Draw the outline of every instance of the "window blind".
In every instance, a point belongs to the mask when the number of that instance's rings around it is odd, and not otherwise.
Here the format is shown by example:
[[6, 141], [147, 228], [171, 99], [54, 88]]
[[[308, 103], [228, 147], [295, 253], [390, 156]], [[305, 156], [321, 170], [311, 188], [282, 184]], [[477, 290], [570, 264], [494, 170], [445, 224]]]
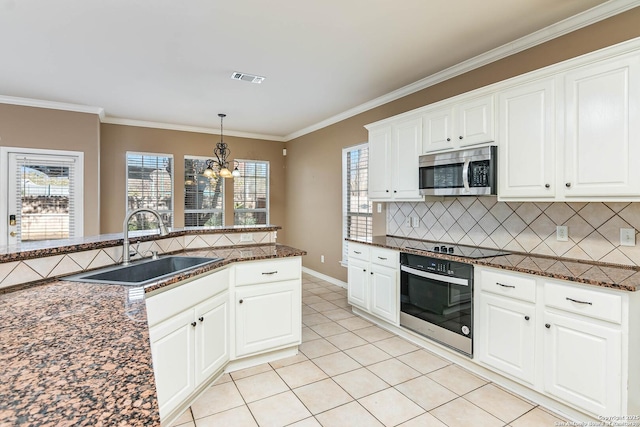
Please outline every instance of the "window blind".
[[[127, 210], [142, 208], [154, 209], [159, 213], [168, 228], [173, 226], [173, 156], [153, 153], [141, 153], [127, 152], [127, 164], [126, 191], [127, 199], [126, 206]], [[154, 215], [142, 213], [133, 217], [129, 223], [129, 230], [137, 230], [154, 229], [158, 227], [157, 219]]]
[[242, 160], [238, 162], [238, 166], [241, 176], [234, 179], [234, 225], [242, 225], [268, 224], [269, 218], [269, 161], [258, 161]]
[[190, 156], [185, 156], [184, 162], [185, 178], [184, 182], [185, 188], [184, 212], [185, 218], [185, 226], [220, 226], [224, 225], [224, 183], [225, 179], [218, 176], [211, 178], [205, 177], [202, 173], [206, 167], [206, 158], [201, 158]]
[[[370, 242], [372, 237], [372, 204], [368, 197], [368, 148], [367, 143], [349, 148], [343, 150], [343, 237], [353, 239]], [[343, 240], [343, 262], [346, 262], [348, 254], [348, 242]]]
[[76, 183], [77, 163], [76, 159], [57, 156], [49, 158], [40, 158], [24, 156], [17, 156], [16, 161], [16, 182], [19, 188], [16, 192], [16, 229], [19, 235], [17, 240], [22, 242], [70, 238], [75, 236], [76, 223]]

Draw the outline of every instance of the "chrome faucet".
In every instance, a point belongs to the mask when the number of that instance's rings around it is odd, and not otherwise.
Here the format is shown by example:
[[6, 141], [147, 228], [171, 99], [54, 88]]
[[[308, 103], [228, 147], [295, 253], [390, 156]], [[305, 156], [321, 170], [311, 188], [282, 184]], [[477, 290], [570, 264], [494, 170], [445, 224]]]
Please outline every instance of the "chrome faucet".
[[159, 226], [159, 230], [160, 236], [165, 236], [168, 234], [168, 230], [163, 221], [159, 213], [153, 209], [145, 208], [139, 208], [134, 210], [128, 211], [124, 218], [123, 225], [123, 232], [124, 236], [123, 247], [123, 251], [122, 264], [127, 266], [130, 262], [130, 259], [128, 231], [128, 224], [132, 216], [138, 213], [143, 212], [147, 212], [152, 214], [156, 216], [158, 220]]

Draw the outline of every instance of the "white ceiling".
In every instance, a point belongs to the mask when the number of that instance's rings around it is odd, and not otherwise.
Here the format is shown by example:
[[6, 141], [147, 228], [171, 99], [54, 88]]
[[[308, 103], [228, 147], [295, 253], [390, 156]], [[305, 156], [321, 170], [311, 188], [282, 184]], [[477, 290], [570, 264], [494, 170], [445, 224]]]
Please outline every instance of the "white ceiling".
[[[284, 138], [440, 71], [603, 3], [596, 0], [227, 0], [0, 0], [0, 95], [102, 107], [108, 117], [219, 129], [218, 112], [226, 112], [225, 129]], [[267, 77], [261, 85], [229, 79], [233, 70]]]

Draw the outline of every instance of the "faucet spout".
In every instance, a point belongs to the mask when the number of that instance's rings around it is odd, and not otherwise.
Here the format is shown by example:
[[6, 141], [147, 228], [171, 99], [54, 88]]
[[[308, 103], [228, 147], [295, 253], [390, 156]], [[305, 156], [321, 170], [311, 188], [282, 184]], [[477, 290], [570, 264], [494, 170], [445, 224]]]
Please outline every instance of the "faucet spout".
[[123, 249], [122, 264], [127, 266], [130, 262], [130, 259], [128, 231], [128, 224], [133, 215], [142, 212], [147, 212], [155, 215], [158, 220], [159, 228], [159, 232], [160, 236], [165, 236], [169, 233], [167, 228], [158, 212], [152, 209], [146, 208], [139, 208], [137, 209], [131, 210], [126, 213], [123, 223]]

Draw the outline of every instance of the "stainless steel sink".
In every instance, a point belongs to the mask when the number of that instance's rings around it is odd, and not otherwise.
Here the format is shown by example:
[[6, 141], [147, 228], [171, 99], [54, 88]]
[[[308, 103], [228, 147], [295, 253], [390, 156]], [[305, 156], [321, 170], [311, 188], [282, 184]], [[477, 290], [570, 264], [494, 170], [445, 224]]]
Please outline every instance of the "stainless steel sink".
[[138, 262], [133, 264], [114, 266], [88, 272], [62, 278], [64, 280], [80, 282], [134, 286], [143, 285], [157, 281], [185, 271], [222, 260], [224, 258], [212, 258], [180, 256], [169, 256], [158, 259]]

